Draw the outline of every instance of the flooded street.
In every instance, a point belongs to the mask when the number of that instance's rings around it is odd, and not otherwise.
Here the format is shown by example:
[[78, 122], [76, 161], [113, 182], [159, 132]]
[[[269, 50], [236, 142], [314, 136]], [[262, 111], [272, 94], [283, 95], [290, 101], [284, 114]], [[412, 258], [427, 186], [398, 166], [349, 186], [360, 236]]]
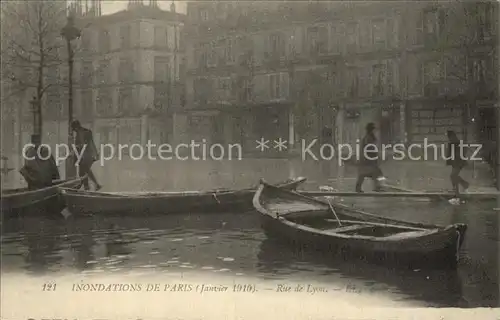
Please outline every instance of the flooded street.
[[[2, 272], [6, 279], [46, 274], [55, 279], [70, 275], [80, 280], [95, 276], [130, 275], [145, 275], [164, 280], [197, 277], [208, 279], [215, 285], [222, 281], [252, 285], [262, 291], [273, 291], [279, 283], [303, 284], [305, 291], [310, 284], [311, 296], [341, 295], [352, 302], [361, 299], [376, 306], [437, 307], [498, 307], [499, 234], [498, 229], [498, 212], [494, 211], [495, 202], [473, 203], [454, 207], [446, 203], [430, 203], [418, 201], [364, 198], [360, 200], [344, 199], [344, 203], [350, 203], [374, 213], [405, 220], [439, 224], [466, 223], [469, 227], [461, 255], [460, 267], [456, 273], [440, 271], [399, 271], [357, 262], [330, 263], [321, 257], [294, 253], [288, 248], [267, 239], [261, 230], [257, 213], [196, 214], [143, 217], [119, 217], [115, 216], [71, 217], [67, 220], [28, 218], [5, 222], [2, 240]], [[175, 177], [176, 189], [210, 189], [209, 184], [216, 187], [247, 187], [256, 183], [261, 176], [273, 182], [293, 175], [307, 176], [310, 180], [301, 189], [317, 190], [319, 185], [328, 184], [340, 189], [351, 189], [354, 182], [348, 171], [341, 186], [328, 181], [334, 175], [313, 167], [294, 171], [280, 161], [267, 160], [275, 164], [265, 171], [250, 167], [233, 176], [233, 169], [219, 165], [211, 170], [211, 174], [194, 178], [198, 168], [193, 176]], [[129, 175], [129, 183], [123, 183], [127, 175], [120, 175], [122, 190], [155, 190], [164, 188], [174, 180], [175, 171], [165, 171], [164, 187], [160, 186], [161, 176], [143, 177], [152, 181], [150, 188], [138, 181], [144, 179]], [[105, 190], [120, 189], [109, 179]], [[66, 291], [71, 291], [71, 284], [66, 284]], [[189, 171], [184, 169], [183, 174], [189, 175]]]

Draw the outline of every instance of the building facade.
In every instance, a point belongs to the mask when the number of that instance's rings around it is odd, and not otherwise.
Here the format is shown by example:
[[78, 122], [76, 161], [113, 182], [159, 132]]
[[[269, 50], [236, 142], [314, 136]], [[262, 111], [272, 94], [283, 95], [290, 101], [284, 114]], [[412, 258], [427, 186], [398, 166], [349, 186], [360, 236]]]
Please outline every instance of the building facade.
[[[481, 104], [491, 104], [496, 94], [496, 73], [485, 74], [496, 65], [496, 37], [482, 38], [476, 34], [496, 34], [495, 5], [490, 3], [448, 4], [437, 2], [399, 3], [285, 2], [261, 3], [190, 2], [188, 6], [187, 51], [188, 68], [186, 82], [190, 122], [196, 123], [197, 134], [212, 135], [213, 139], [245, 143], [254, 150], [255, 140], [263, 136], [267, 139], [281, 138], [294, 145], [302, 140], [318, 138], [324, 142], [353, 143], [362, 135], [367, 122], [375, 122], [379, 128], [382, 142], [421, 142], [425, 136], [430, 141], [443, 141], [445, 131], [451, 128], [465, 135], [478, 131], [469, 123]], [[490, 83], [493, 91], [485, 89], [480, 83]]]
[[[103, 144], [122, 144], [145, 143], [148, 139], [155, 143], [164, 143], [169, 141], [173, 132], [172, 113], [184, 103], [182, 79], [184, 56], [180, 36], [184, 23], [184, 15], [175, 12], [175, 6], [171, 6], [171, 11], [160, 10], [155, 1], [145, 4], [141, 1], [129, 1], [128, 9], [111, 15], [99, 16], [93, 11], [81, 15], [80, 24], [83, 28], [82, 35], [76, 52], [75, 63], [75, 112], [74, 117], [93, 127], [97, 142]], [[61, 100], [55, 93], [54, 104]], [[64, 118], [64, 114], [58, 116]]]

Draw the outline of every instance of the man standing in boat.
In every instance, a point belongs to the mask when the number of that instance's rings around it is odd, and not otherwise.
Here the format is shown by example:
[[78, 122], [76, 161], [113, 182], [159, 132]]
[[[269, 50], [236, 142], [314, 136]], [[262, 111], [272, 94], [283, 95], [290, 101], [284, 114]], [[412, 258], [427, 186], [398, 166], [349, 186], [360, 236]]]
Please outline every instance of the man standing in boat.
[[92, 130], [82, 127], [78, 120], [74, 120], [71, 125], [73, 130], [76, 134], [75, 139], [75, 145], [76, 149], [81, 156], [81, 158], [78, 164], [79, 166], [79, 176], [82, 177], [87, 175], [83, 182], [84, 190], [90, 190], [88, 178], [90, 178], [94, 184], [96, 191], [102, 188], [102, 187], [98, 182], [96, 178], [91, 169], [94, 162], [98, 160], [99, 156], [94, 142]]
[[29, 189], [33, 190], [51, 186], [54, 180], [60, 179], [59, 172], [54, 157], [48, 152], [50, 152], [46, 147], [41, 145], [41, 136], [35, 134], [31, 136], [31, 146], [28, 147], [24, 153], [25, 163], [20, 172], [27, 183]]
[[361, 147], [361, 155], [359, 155], [358, 168], [358, 175], [356, 183], [356, 192], [362, 192], [362, 186], [365, 178], [371, 178], [374, 182], [374, 191], [381, 191], [381, 186], [380, 181], [386, 180], [381, 171], [378, 160], [377, 139], [374, 132], [375, 131], [375, 127], [374, 123], [368, 123], [366, 127], [366, 134], [362, 140]]

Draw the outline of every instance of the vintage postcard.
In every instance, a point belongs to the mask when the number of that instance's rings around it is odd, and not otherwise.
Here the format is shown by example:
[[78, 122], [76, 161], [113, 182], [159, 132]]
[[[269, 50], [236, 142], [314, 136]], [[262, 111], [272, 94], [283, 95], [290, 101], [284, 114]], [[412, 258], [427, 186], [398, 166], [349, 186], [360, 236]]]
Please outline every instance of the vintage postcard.
[[500, 319], [500, 160], [499, 47], [498, 2], [444, 1], [240, 1], [75, 0], [11, 1], [1, 3], [1, 157], [1, 320], [73, 320], [266, 319]]

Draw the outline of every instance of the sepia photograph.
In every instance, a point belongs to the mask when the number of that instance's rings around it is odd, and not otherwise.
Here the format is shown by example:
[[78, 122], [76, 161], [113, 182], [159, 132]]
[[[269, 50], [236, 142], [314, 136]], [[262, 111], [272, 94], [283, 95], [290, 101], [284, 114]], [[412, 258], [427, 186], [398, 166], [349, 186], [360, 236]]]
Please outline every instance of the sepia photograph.
[[1, 171], [1, 279], [0, 316], [2, 320], [293, 319], [489, 319], [500, 320], [500, 202], [499, 1], [395, 1], [49, 0], [7, 0], [1, 5]]

